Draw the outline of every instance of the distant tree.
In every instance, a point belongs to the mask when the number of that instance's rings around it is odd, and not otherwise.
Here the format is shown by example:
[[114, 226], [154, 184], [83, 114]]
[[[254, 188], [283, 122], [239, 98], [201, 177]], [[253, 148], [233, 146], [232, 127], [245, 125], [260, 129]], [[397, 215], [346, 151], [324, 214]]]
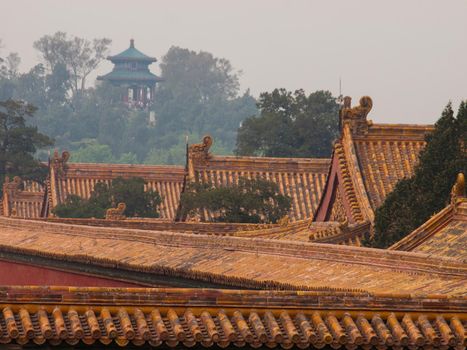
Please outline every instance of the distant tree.
[[71, 156], [72, 157], [71, 161], [78, 163], [84, 163], [88, 162], [93, 163], [113, 163], [114, 159], [111, 148], [107, 145], [103, 144], [98, 144], [93, 140], [89, 140], [83, 144], [85, 145], [72, 153]]
[[210, 134], [215, 138], [217, 144], [232, 152], [235, 145], [236, 131], [242, 120], [256, 113], [255, 99], [247, 91], [240, 95], [239, 82], [239, 73], [235, 71], [228, 60], [215, 57], [210, 53], [201, 51], [197, 52], [177, 47], [171, 47], [160, 63], [161, 75], [164, 80], [157, 88], [155, 99], [156, 125], [152, 135], [153, 142], [149, 149], [168, 149], [184, 141], [185, 135], [195, 140], [199, 135]]
[[125, 179], [120, 177], [113, 180], [110, 186], [102, 182], [97, 183], [89, 199], [85, 200], [75, 195], [68, 196], [64, 203], [57, 206], [53, 209], [53, 213], [59, 217], [78, 218], [105, 218], [106, 210], [122, 202], [126, 204], [125, 215], [129, 217], [148, 217], [155, 218], [159, 216], [157, 209], [162, 201], [161, 197], [157, 191], [149, 190], [145, 191], [145, 183], [144, 179], [136, 177]]
[[[15, 85], [13, 81], [18, 73], [18, 67], [20, 63], [20, 56], [16, 53], [11, 53], [4, 58], [3, 53], [0, 57], [0, 100], [6, 100], [12, 98], [15, 89]], [[1, 39], [0, 40], [0, 49], [4, 48], [3, 47]]]
[[247, 118], [238, 130], [236, 154], [245, 155], [284, 157], [328, 157], [331, 152], [333, 140], [338, 136], [338, 115], [339, 105], [329, 91], [317, 91], [307, 96], [303, 90], [297, 90], [293, 93], [284, 89], [276, 89], [270, 93], [265, 92], [260, 95], [258, 106], [261, 115]]
[[234, 185], [224, 186], [216, 186], [206, 183], [190, 183], [188, 189], [181, 195], [181, 207], [184, 214], [192, 215], [196, 215], [203, 210], [207, 210], [214, 213], [214, 221], [223, 222], [253, 223], [275, 223], [281, 218], [287, 214], [291, 205], [291, 199], [286, 195], [280, 194], [277, 184], [263, 179], [252, 179], [240, 178], [239, 183]]
[[52, 73], [59, 65], [66, 67], [68, 73], [71, 81], [70, 87], [74, 95], [84, 90], [87, 77], [99, 64], [108, 55], [111, 40], [106, 38], [98, 39], [94, 39], [92, 42], [86, 39], [75, 37], [69, 37], [65, 32], [56, 32], [55, 34], [44, 36], [34, 43], [33, 47], [40, 52], [44, 61]]
[[13, 78], [17, 76], [18, 75], [18, 71], [21, 60], [18, 54], [19, 53], [12, 52], [7, 56], [3, 59], [1, 59], [2, 63], [2, 74], [8, 78]]
[[392, 192], [387, 196], [382, 206], [376, 210], [375, 223], [375, 236], [368, 244], [372, 246], [382, 248], [387, 247], [401, 239], [425, 222], [431, 216], [445, 207], [448, 202], [451, 189], [459, 172], [467, 173], [467, 101], [461, 102], [456, 118], [450, 104], [444, 110], [441, 117], [435, 125], [435, 130], [426, 137], [426, 146], [420, 155], [419, 163], [412, 178], [399, 181]]
[[119, 158], [115, 159], [115, 163], [122, 164], [137, 164], [139, 163], [136, 154], [135, 154], [131, 152], [126, 152], [128, 153], [122, 153]]
[[4, 101], [0, 101], [0, 185], [2, 184], [6, 176], [19, 176], [25, 179], [29, 179], [42, 182], [46, 176], [47, 168], [34, 158], [36, 151], [41, 148], [52, 145], [53, 141], [45, 135], [38, 132], [36, 127], [27, 126], [26, 122], [26, 118], [32, 118], [36, 109], [35, 107], [22, 101], [10, 100]]
[[[43, 61], [27, 72], [21, 73], [14, 68], [17, 61], [12, 55], [9, 63], [2, 51], [3, 59], [0, 63], [0, 101], [10, 99], [27, 101], [38, 108], [34, 118], [28, 122], [55, 140], [56, 147], [70, 151], [74, 161], [87, 162], [116, 162], [174, 164], [185, 164], [185, 136], [189, 137], [189, 142], [196, 142], [206, 133], [210, 134], [217, 140], [213, 151], [231, 155], [235, 146], [237, 129], [242, 120], [257, 113], [256, 102], [247, 90], [243, 95], [239, 90], [238, 72], [234, 70], [228, 60], [215, 57], [210, 53], [172, 47], [161, 61], [161, 76], [166, 80], [157, 86], [155, 100], [156, 124], [148, 124], [149, 111], [129, 109], [121, 100], [122, 88], [103, 82], [93, 86], [84, 88], [91, 72], [107, 53], [109, 41], [105, 39], [88, 40], [74, 37], [61, 32], [41, 37], [34, 45]], [[40, 151], [37, 156], [45, 160], [47, 155]]]

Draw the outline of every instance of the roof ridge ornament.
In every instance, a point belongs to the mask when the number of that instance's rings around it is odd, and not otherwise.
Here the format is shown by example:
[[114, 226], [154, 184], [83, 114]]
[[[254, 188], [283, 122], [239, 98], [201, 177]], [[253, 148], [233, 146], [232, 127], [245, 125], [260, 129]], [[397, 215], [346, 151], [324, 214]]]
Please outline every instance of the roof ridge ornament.
[[66, 150], [62, 152], [61, 157], [59, 154], [58, 150], [55, 150], [53, 154], [52, 162], [51, 163], [52, 166], [56, 171], [59, 177], [65, 175], [67, 168], [67, 163], [70, 157], [70, 152], [66, 151]]
[[340, 111], [340, 121], [341, 131], [345, 124], [349, 125], [351, 133], [354, 135], [363, 135], [367, 134], [369, 125], [372, 125], [372, 121], [367, 120], [367, 116], [371, 110], [373, 105], [372, 99], [368, 96], [364, 96], [360, 98], [359, 105], [351, 107], [351, 97], [347, 96], [344, 99], [342, 107]]
[[16, 193], [21, 190], [22, 179], [18, 176], [14, 176], [12, 180], [10, 180], [9, 176], [6, 176], [3, 185], [3, 190], [4, 192], [8, 191], [12, 193]]
[[127, 218], [124, 214], [124, 213], [126, 209], [126, 203], [122, 202], [118, 203], [118, 204], [116, 208], [109, 208], [106, 210], [105, 219], [108, 220], [123, 220]]
[[465, 198], [466, 196], [465, 177], [463, 173], [459, 173], [457, 176], [456, 181], [453, 186], [451, 192], [451, 204], [455, 206], [459, 201], [461, 198]]
[[190, 145], [188, 149], [188, 154], [193, 163], [195, 163], [198, 165], [207, 165], [208, 161], [212, 156], [209, 150], [213, 143], [213, 138], [209, 135], [205, 135], [203, 138], [201, 143], [195, 144]]

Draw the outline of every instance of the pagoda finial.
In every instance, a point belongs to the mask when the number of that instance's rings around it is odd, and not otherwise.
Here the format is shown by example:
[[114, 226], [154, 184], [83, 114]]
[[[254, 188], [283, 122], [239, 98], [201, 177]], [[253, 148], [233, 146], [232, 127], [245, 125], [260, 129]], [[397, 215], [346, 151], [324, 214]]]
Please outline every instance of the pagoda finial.
[[130, 39], [130, 47], [133, 48], [134, 48], [134, 39]]

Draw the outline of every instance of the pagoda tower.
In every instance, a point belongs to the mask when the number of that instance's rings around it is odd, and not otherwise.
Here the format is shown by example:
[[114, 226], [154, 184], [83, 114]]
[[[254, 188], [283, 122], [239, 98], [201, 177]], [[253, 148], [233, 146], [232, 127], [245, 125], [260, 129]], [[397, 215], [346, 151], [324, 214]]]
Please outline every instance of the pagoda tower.
[[153, 101], [156, 83], [162, 81], [161, 78], [150, 72], [149, 67], [150, 64], [157, 61], [157, 59], [144, 54], [135, 48], [133, 39], [131, 39], [129, 48], [117, 55], [107, 57], [114, 65], [113, 71], [105, 75], [96, 77], [99, 80], [108, 81], [115, 85], [125, 87], [125, 92], [122, 97], [122, 101], [126, 103], [129, 107], [145, 109], [150, 106]]

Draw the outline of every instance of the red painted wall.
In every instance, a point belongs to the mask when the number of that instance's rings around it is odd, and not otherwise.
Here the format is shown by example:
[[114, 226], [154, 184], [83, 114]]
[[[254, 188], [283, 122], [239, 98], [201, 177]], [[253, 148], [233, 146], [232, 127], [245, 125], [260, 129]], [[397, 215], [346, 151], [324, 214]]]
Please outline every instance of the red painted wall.
[[103, 287], [145, 287], [136, 283], [125, 282], [111, 279], [70, 272], [61, 271], [46, 267], [42, 267], [15, 262], [0, 260], [0, 285], [36, 285], [59, 286]]

